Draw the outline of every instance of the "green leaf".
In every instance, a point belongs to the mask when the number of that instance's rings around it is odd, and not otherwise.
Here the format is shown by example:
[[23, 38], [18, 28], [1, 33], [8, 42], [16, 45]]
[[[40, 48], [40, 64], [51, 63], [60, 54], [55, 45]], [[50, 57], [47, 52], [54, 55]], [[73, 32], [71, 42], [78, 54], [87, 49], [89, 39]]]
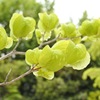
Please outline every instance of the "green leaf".
[[7, 42], [5, 48], [10, 48], [13, 44], [13, 39], [11, 37], [7, 37]]
[[32, 50], [27, 50], [25, 54], [25, 59], [27, 63], [28, 64], [30, 65], [37, 64], [40, 62], [38, 60], [41, 52], [42, 51], [37, 48], [36, 48]]
[[31, 32], [23, 39], [27, 40], [32, 39], [33, 35], [33, 32]]
[[33, 72], [34, 75], [38, 77], [39, 76], [43, 77], [49, 80], [53, 79], [54, 77], [54, 72], [50, 71], [46, 70], [48, 69], [42, 68], [41, 69], [37, 70], [39, 71]]
[[76, 33], [74, 32], [76, 29], [75, 25], [72, 23], [68, 23], [66, 24], [62, 24], [61, 27], [61, 33], [62, 37], [66, 37], [64, 38], [69, 37], [75, 37], [76, 35]]
[[82, 40], [81, 37], [75, 37], [77, 38], [73, 38], [72, 40], [75, 44], [79, 44]]
[[23, 15], [22, 14], [14, 13], [10, 21], [10, 26], [11, 32], [15, 37], [19, 38], [26, 37], [26, 36], [34, 31], [36, 22], [35, 21], [33, 18], [29, 17], [23, 17]]
[[[78, 61], [79, 60], [83, 59], [86, 56], [86, 49], [85, 46], [83, 44], [78, 44], [74, 46], [75, 47], [70, 49], [70, 51], [67, 50], [68, 52], [66, 53], [66, 60], [68, 64], [71, 64]], [[72, 51], [70, 52], [70, 51]]]
[[98, 31], [98, 26], [100, 25], [100, 21], [95, 20], [89, 21], [91, 20], [85, 20], [79, 28], [79, 30], [82, 35], [89, 36], [96, 35]]
[[85, 80], [89, 77], [93, 80], [94, 80], [94, 82], [93, 86], [95, 87], [99, 87], [100, 89], [100, 68], [92, 67], [94, 68], [90, 68], [86, 70], [83, 74], [82, 78]]
[[39, 29], [40, 29], [45, 32], [45, 31], [48, 32], [55, 28], [57, 26], [58, 22], [59, 21], [57, 16], [53, 13], [52, 12], [49, 16], [47, 13], [39, 13], [39, 17], [40, 19], [38, 23], [38, 25]]
[[1, 25], [0, 27], [0, 50], [4, 49], [6, 45], [7, 39], [7, 35], [5, 30]]
[[36, 34], [36, 38], [39, 45], [42, 41], [42, 34], [40, 30], [38, 29], [36, 29], [35, 34]]
[[100, 89], [100, 76], [96, 78], [94, 83], [93, 86], [95, 87], [99, 87]]
[[50, 39], [51, 35], [51, 32], [46, 32], [44, 35], [44, 41], [48, 41], [46, 40]]
[[14, 41], [18, 41], [19, 39], [17, 37], [16, 38], [12, 32], [10, 32], [10, 36], [13, 40]]
[[96, 59], [100, 57], [100, 39], [95, 39], [97, 40], [93, 41], [88, 51], [89, 51], [90, 54], [93, 60], [98, 60]]
[[74, 68], [73, 69], [81, 70], [87, 67], [87, 66], [90, 62], [90, 56], [88, 52], [87, 52], [86, 56], [82, 59], [70, 65]]
[[89, 63], [90, 61], [90, 57], [86, 50], [85, 46], [83, 44], [79, 44], [75, 45], [75, 43], [74, 43], [70, 40], [65, 41], [67, 40], [62, 40], [60, 41], [59, 41], [51, 48], [55, 49], [59, 49], [63, 52], [65, 59], [65, 63], [66, 67], [68, 65], [73, 65], [71, 67], [75, 68], [73, 69], [79, 69], [77, 70], [85, 68]]
[[99, 31], [100, 23], [100, 19], [94, 19], [92, 22], [94, 28], [93, 29], [94, 34], [100, 34]]
[[55, 28], [54, 31], [55, 36], [58, 37], [60, 34], [61, 36], [61, 27], [57, 27], [59, 28]]
[[44, 41], [47, 41], [51, 36], [51, 32], [45, 32], [45, 33], [41, 31], [38, 29], [37, 28], [35, 32], [38, 44], [39, 44]]
[[90, 68], [86, 70], [83, 74], [82, 78], [85, 80], [89, 77], [92, 79], [94, 79], [100, 76], [100, 68], [92, 67], [94, 68]]
[[65, 62], [65, 58], [63, 52], [60, 50], [54, 50], [48, 46], [45, 46], [42, 51], [39, 59], [39, 66], [40, 66], [50, 71], [56, 72], [57, 71], [61, 69], [62, 68], [63, 68]]
[[70, 54], [71, 51], [72, 53], [74, 46], [75, 48], [75, 44], [70, 40], [61, 40], [57, 42], [53, 45], [52, 49], [57, 50], [59, 49], [60, 50], [65, 54]]

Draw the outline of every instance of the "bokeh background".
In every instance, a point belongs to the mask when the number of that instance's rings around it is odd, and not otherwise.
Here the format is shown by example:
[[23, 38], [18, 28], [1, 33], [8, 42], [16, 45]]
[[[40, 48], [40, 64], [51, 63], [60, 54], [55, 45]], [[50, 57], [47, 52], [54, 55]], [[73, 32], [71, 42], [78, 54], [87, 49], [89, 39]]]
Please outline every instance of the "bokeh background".
[[[96, 41], [88, 41], [84, 42], [87, 48], [91, 55], [91, 62], [86, 69], [80, 71], [74, 70], [71, 68], [64, 68], [59, 71], [55, 73], [55, 77], [54, 79], [50, 81], [40, 77], [36, 77], [32, 74], [31, 74], [12, 84], [7, 86], [4, 86], [0, 87], [0, 100], [100, 100], [100, 41], [99, 39]], [[23, 15], [33, 17], [38, 22], [39, 16], [38, 18], [38, 13], [47, 11], [48, 13], [55, 12], [54, 8], [55, 2], [56, 1], [46, 0], [41, 0], [41, 2], [39, 2], [35, 0], [0, 0], [0, 22], [5, 28], [9, 36], [9, 21], [11, 17], [14, 12], [23, 12]], [[8, 81], [11, 80], [27, 71], [30, 67], [25, 63], [24, 58], [24, 56], [16, 56], [14, 55], [6, 60], [0, 61], [0, 82], [4, 81], [6, 76], [10, 69], [12, 69]], [[32, 39], [27, 41], [22, 41], [17, 49], [21, 51], [25, 51], [30, 48], [31, 49], [32, 49], [38, 46], [36, 39], [35, 34], [34, 34]], [[92, 18], [88, 16], [88, 12], [84, 11], [82, 15], [77, 21], [77, 26], [80, 26], [84, 20], [88, 19], [91, 20]], [[13, 47], [8, 50], [6, 49], [0, 51], [0, 55], [1, 55], [10, 51]], [[73, 22], [73, 19], [69, 19], [69, 21], [66, 20], [65, 23], [69, 22]], [[99, 81], [95, 81], [98, 77]], [[96, 76], [92, 79], [91, 76]], [[63, 8], [65, 12], [67, 10]], [[84, 77], [86, 77], [85, 81]]]

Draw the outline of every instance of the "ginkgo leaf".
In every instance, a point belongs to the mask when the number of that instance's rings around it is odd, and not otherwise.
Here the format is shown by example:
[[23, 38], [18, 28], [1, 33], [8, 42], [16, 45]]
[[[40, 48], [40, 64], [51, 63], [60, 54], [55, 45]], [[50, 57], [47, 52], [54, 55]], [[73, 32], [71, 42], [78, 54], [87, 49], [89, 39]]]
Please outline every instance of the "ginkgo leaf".
[[39, 30], [40, 28], [43, 32], [44, 31], [48, 32], [55, 28], [58, 23], [58, 21], [59, 21], [57, 16], [53, 13], [52, 12], [49, 16], [47, 13], [39, 13], [39, 17], [40, 19], [38, 23]]
[[10, 26], [11, 32], [15, 37], [19, 38], [26, 37], [28, 34], [33, 32], [35, 28], [35, 25], [36, 23], [34, 19], [30, 17], [23, 17], [23, 15], [22, 14], [14, 13], [10, 21]]
[[6, 45], [7, 39], [7, 35], [5, 30], [1, 25], [0, 27], [0, 50], [4, 49]]
[[48, 71], [48, 70], [44, 68], [41, 68], [37, 71], [32, 73], [34, 74], [34, 75], [38, 77], [39, 76], [43, 77], [49, 80], [53, 79], [54, 77], [54, 72], [50, 71]]
[[39, 55], [40, 57], [41, 50], [40, 50], [37, 48], [36, 48], [32, 50], [27, 50], [25, 54], [25, 59], [27, 63], [28, 64], [30, 65], [37, 64], [39, 63], [38, 59], [39, 61]]
[[5, 48], [10, 48], [11, 47], [13, 43], [13, 39], [11, 37], [7, 37], [7, 40]]

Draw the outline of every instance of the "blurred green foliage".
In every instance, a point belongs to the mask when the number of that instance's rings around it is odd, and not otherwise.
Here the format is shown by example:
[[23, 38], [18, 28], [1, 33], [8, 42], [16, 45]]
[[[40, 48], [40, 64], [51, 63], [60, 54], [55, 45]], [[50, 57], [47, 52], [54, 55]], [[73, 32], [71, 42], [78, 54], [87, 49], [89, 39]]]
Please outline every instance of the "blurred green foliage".
[[83, 21], [84, 21], [89, 18], [88, 17], [87, 11], [84, 11], [82, 16], [79, 20], [78, 25], [81, 25]]
[[[98, 38], [99, 39], [91, 38], [84, 43], [86, 46], [91, 56], [91, 64], [90, 62], [89, 67], [87, 67], [84, 71], [82, 76], [85, 81], [86, 79], [86, 81], [90, 79], [92, 80], [92, 88], [91, 86], [92, 90], [91, 89], [87, 89], [90, 90], [88, 92], [88, 96], [87, 100], [100, 100], [100, 39]], [[79, 20], [79, 25], [81, 25], [84, 20], [89, 19], [86, 10], [83, 14], [82, 18]]]
[[[38, 19], [38, 13], [41, 12], [43, 7], [41, 6], [43, 5], [37, 2], [35, 1], [37, 0], [9, 0], [11, 1], [5, 0], [0, 0], [0, 12], [3, 12], [1, 13], [0, 14], [0, 23], [2, 24], [6, 27], [7, 31], [8, 29], [9, 20], [14, 12], [23, 12], [24, 16], [29, 16], [34, 17], [37, 21]], [[8, 30], [7, 32], [9, 32]]]
[[[55, 78], [53, 80], [49, 81], [50, 80], [45, 80], [44, 78], [38, 77], [37, 78], [31, 74], [25, 77], [19, 81], [17, 81], [14, 83], [10, 85], [2, 87], [0, 87], [0, 94], [1, 100], [16, 100], [14, 99], [21, 100], [55, 100], [86, 100], [88, 96], [88, 91], [92, 90], [92, 81], [89, 80], [87, 81], [82, 80], [81, 75], [82, 75], [82, 71], [76, 71], [71, 68], [66, 69], [66, 68], [61, 70], [55, 74]], [[16, 61], [10, 61], [2, 62], [0, 68], [0, 82], [2, 82], [4, 81], [7, 74], [10, 69], [12, 69], [11, 73], [8, 79], [10, 80], [13, 79], [18, 76], [25, 72], [25, 71], [29, 69], [25, 63], [24, 61], [20, 61], [14, 60]]]
[[[91, 78], [87, 78], [87, 80], [82, 80], [82, 75], [84, 71], [77, 71], [70, 68], [66, 69], [63, 69], [58, 72], [55, 74], [55, 78], [53, 80], [49, 81], [42, 78], [36, 77], [31, 74], [16, 82], [8, 86], [0, 87], [0, 100], [99, 100], [100, 96], [100, 92], [98, 88], [94, 88], [93, 86], [93, 82], [95, 82], [89, 79]], [[0, 0], [0, 23], [5, 26], [6, 29], [9, 35], [9, 20], [13, 13], [16, 12], [22, 11], [24, 14], [24, 16], [29, 16], [34, 17], [37, 21], [38, 19], [38, 13], [44, 11], [44, 10], [48, 12], [49, 13], [53, 11], [54, 2], [50, 2], [49, 0], [45, 0], [45, 5], [41, 4], [36, 2], [36, 0]], [[27, 71], [29, 68], [23, 60], [21, 60], [25, 57], [21, 57], [19, 56], [15, 58], [17, 59], [16, 60], [10, 59], [5, 60], [0, 62], [0, 82], [2, 82], [4, 81], [6, 76], [9, 71], [10, 70], [11, 70], [10, 77], [9, 75], [8, 81], [15, 78], [16, 77]], [[23, 40], [18, 49], [19, 50], [25, 51], [29, 48], [31, 48], [31, 49], [37, 46], [37, 42], [35, 36], [36, 35], [34, 35], [32, 40], [24, 41]], [[97, 57], [96, 60], [92, 60], [88, 68], [94, 65], [97, 67], [99, 67], [100, 66], [100, 62], [99, 58], [100, 56]], [[87, 13], [88, 12], [84, 12], [82, 17], [79, 22], [79, 25], [86, 19], [88, 18]], [[4, 50], [3, 52], [7, 52], [9, 51]], [[19, 60], [17, 60], [18, 58], [22, 58]], [[89, 46], [90, 46], [91, 43], [89, 43]], [[90, 54], [92, 54], [95, 52], [92, 50], [94, 52]], [[87, 45], [88, 47], [88, 44], [86, 44]]]
[[100, 100], [100, 90], [96, 90], [96, 91], [93, 92], [93, 91], [89, 93], [89, 95], [88, 100]]
[[[23, 13], [24, 17], [25, 16], [33, 17], [37, 22], [39, 18], [38, 14], [41, 12], [44, 12], [45, 11], [49, 13], [49, 12], [53, 11], [54, 2], [55, 1], [51, 2], [48, 0], [44, 0], [44, 4], [40, 3], [35, 0], [9, 0], [11, 1], [5, 0], [0, 0], [0, 12], [3, 12], [1, 13], [0, 14], [0, 24], [2, 24], [5, 28], [8, 34], [10, 33], [9, 26], [9, 21], [11, 17], [14, 12], [19, 12]], [[18, 50], [26, 51], [26, 50], [30, 48], [31, 49], [32, 49], [37, 46], [38, 46], [36, 39], [35, 34], [34, 34], [32, 39], [27, 41], [25, 41], [23, 40], [20, 44], [18, 48]], [[2, 51], [6, 52], [10, 50], [12, 49], [10, 49], [8, 50], [4, 50]]]

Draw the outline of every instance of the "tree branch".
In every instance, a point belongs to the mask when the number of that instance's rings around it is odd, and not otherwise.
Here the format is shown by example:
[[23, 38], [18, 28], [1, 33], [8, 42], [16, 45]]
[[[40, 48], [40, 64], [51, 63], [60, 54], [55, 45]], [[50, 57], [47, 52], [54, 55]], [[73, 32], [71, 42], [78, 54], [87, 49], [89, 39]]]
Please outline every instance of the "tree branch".
[[19, 40], [15, 46], [12, 51], [5, 55], [1, 57], [0, 56], [0, 61], [5, 59], [13, 55], [13, 54], [17, 54], [16, 55], [18, 54], [21, 55], [25, 55], [25, 52], [22, 52], [16, 51], [16, 49], [18, 46], [21, 40], [20, 38]]
[[49, 41], [41, 43], [38, 48], [40, 49], [41, 48], [44, 46], [54, 42], [59, 38], [60, 34], [57, 36], [57, 37]]
[[0, 61], [5, 59], [9, 57], [13, 54], [14, 51], [11, 51], [11, 52], [1, 57], [0, 56]]
[[24, 77], [28, 75], [33, 72], [37, 71], [42, 67], [36, 68], [33, 67], [33, 68], [29, 70], [23, 74], [16, 78], [8, 82], [4, 81], [3, 83], [0, 83], [0, 86], [5, 86], [13, 83], [18, 80], [19, 80]]
[[81, 37], [81, 36], [74, 37], [70, 38], [58, 38], [60, 37], [60, 33], [57, 37], [49, 41], [41, 43], [38, 47], [40, 49], [44, 46], [52, 43], [56, 41], [57, 39], [62, 40], [67, 40], [71, 39], [71, 40]]
[[15, 46], [12, 51], [15, 51], [16, 49], [19, 45], [21, 41], [21, 39], [19, 39], [19, 40]]
[[1, 61], [13, 55], [13, 54], [18, 55], [25, 55], [25, 52], [22, 52], [14, 50], [9, 53], [1, 57], [0, 56], [0, 61]]
[[6, 82], [7, 81], [10, 74], [12, 70], [13, 69], [10, 69], [6, 77], [4, 82]]
[[15, 51], [14, 54], [19, 55], [25, 55], [25, 52], [17, 51]]

